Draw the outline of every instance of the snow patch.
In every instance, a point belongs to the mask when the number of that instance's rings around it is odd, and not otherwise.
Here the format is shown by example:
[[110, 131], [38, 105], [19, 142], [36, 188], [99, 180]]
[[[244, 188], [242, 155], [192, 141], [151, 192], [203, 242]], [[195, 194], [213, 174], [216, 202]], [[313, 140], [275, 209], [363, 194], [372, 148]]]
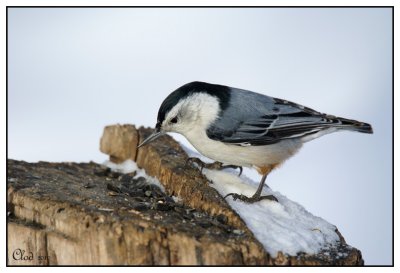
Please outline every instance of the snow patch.
[[121, 173], [125, 174], [135, 172], [136, 170], [136, 174], [133, 178], [144, 177], [149, 184], [153, 184], [157, 186], [165, 193], [165, 189], [163, 185], [161, 184], [157, 178], [147, 175], [145, 171], [137, 166], [136, 162], [132, 160], [129, 159], [119, 164], [117, 164], [108, 160], [103, 163], [103, 165], [111, 169], [112, 171]]
[[[290, 200], [283, 195], [268, 188], [264, 187], [262, 195], [274, 195], [279, 201], [279, 203], [268, 200], [264, 200], [251, 204], [244, 203], [238, 200], [234, 201], [232, 197], [226, 198], [229, 204], [241, 217], [255, 236], [263, 245], [266, 250], [271, 256], [276, 257], [279, 251], [289, 255], [294, 256], [301, 252], [309, 254], [318, 254], [323, 249], [338, 244], [340, 240], [336, 232], [336, 227], [323, 219], [315, 216], [308, 212], [304, 207], [297, 203]], [[237, 177], [237, 172], [227, 170], [221, 171], [203, 169], [203, 174], [213, 183], [209, 185], [213, 187], [223, 196], [232, 193], [236, 193], [243, 194], [250, 197], [257, 191], [258, 183], [253, 181], [242, 174], [241, 177]], [[183, 149], [187, 152], [190, 157], [197, 157], [206, 162], [208, 159], [197, 153], [182, 145]]]
[[112, 171], [122, 173], [124, 174], [131, 173], [138, 170], [139, 169], [136, 163], [132, 160], [127, 160], [119, 164], [118, 164], [108, 160], [104, 162], [103, 165], [111, 169]]

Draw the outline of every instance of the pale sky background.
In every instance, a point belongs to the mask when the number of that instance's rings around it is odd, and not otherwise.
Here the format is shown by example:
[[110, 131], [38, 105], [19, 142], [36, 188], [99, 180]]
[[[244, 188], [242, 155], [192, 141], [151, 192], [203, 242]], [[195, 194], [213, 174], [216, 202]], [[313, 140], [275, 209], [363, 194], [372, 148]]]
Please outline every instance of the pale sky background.
[[[382, 8], [310, 9], [296, 8], [160, 9], [61, 9], [19, 8], [8, 11], [8, 158], [32, 162], [49, 161], [105, 162], [107, 156], [99, 152], [99, 142], [104, 126], [119, 123], [154, 126], [159, 106], [169, 93], [187, 82], [198, 80], [238, 87], [293, 101], [326, 113], [371, 123], [374, 129], [374, 135], [347, 132], [328, 135], [306, 144], [300, 152], [267, 178], [268, 185], [302, 205], [312, 213], [325, 219], [336, 225], [349, 244], [361, 250], [366, 264], [392, 264], [392, 65], [391, 10]], [[244, 170], [247, 175], [258, 181], [260, 177], [254, 171]]]

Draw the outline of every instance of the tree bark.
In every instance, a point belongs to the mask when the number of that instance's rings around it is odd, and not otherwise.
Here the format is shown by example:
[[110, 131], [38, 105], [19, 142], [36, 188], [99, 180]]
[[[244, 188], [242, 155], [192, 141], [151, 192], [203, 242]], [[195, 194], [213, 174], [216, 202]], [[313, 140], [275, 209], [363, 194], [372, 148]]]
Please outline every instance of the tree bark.
[[[110, 156], [110, 160], [117, 163], [132, 159], [151, 176], [157, 177], [164, 187], [165, 193], [155, 186], [132, 174], [117, 174], [96, 163], [27, 163], [22, 161], [8, 160], [8, 238], [8, 265], [15, 265], [363, 265], [360, 251], [347, 245], [341, 235], [342, 243], [335, 249], [330, 249], [330, 255], [308, 255], [303, 253], [296, 256], [290, 256], [279, 253], [276, 258], [272, 258], [254, 236], [240, 217], [227, 203], [196, 168], [185, 164], [187, 156], [178, 143], [167, 135], [137, 150], [138, 143], [151, 133], [153, 129], [137, 128], [131, 125], [115, 125], [106, 127], [100, 142], [100, 150]], [[21, 259], [18, 250], [23, 251], [27, 259]], [[179, 197], [180, 201], [174, 200], [171, 196]], [[29, 259], [31, 252], [33, 258]]]

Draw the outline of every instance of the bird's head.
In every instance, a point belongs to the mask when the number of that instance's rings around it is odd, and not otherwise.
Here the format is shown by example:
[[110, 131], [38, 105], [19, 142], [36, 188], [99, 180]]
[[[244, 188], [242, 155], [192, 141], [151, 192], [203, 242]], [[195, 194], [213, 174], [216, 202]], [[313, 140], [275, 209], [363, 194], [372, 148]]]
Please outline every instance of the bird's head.
[[199, 82], [191, 82], [179, 88], [173, 92], [164, 100], [159, 109], [155, 131], [137, 147], [140, 147], [154, 140], [160, 136], [168, 132], [174, 132], [179, 133], [185, 136], [191, 131], [197, 129], [206, 129], [211, 123], [217, 119], [222, 109], [228, 104], [230, 95], [229, 91], [229, 87]]

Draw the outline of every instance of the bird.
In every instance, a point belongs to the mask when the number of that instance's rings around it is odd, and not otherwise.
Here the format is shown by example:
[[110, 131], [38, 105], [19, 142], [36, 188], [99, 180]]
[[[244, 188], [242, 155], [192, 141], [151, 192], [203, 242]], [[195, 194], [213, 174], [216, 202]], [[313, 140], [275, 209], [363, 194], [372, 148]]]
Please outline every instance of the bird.
[[[230, 193], [224, 197], [231, 196], [234, 200], [238, 199], [246, 203], [252, 203], [264, 200], [279, 201], [274, 195], [260, 196], [268, 174], [299, 151], [303, 144], [326, 134], [344, 130], [372, 134], [373, 130], [370, 124], [323, 113], [290, 101], [265, 95], [248, 90], [204, 82], [194, 81], [180, 87], [168, 95], [162, 103], [158, 112], [155, 131], [140, 144], [138, 148], [151, 142], [167, 132], [174, 132], [182, 135], [203, 155], [217, 162], [208, 165], [203, 162], [203, 166], [221, 168], [225, 166], [232, 166], [254, 168], [262, 177], [258, 187], [254, 195], [249, 197], [239, 193]], [[197, 163], [202, 162], [198, 159], [192, 160]]]

